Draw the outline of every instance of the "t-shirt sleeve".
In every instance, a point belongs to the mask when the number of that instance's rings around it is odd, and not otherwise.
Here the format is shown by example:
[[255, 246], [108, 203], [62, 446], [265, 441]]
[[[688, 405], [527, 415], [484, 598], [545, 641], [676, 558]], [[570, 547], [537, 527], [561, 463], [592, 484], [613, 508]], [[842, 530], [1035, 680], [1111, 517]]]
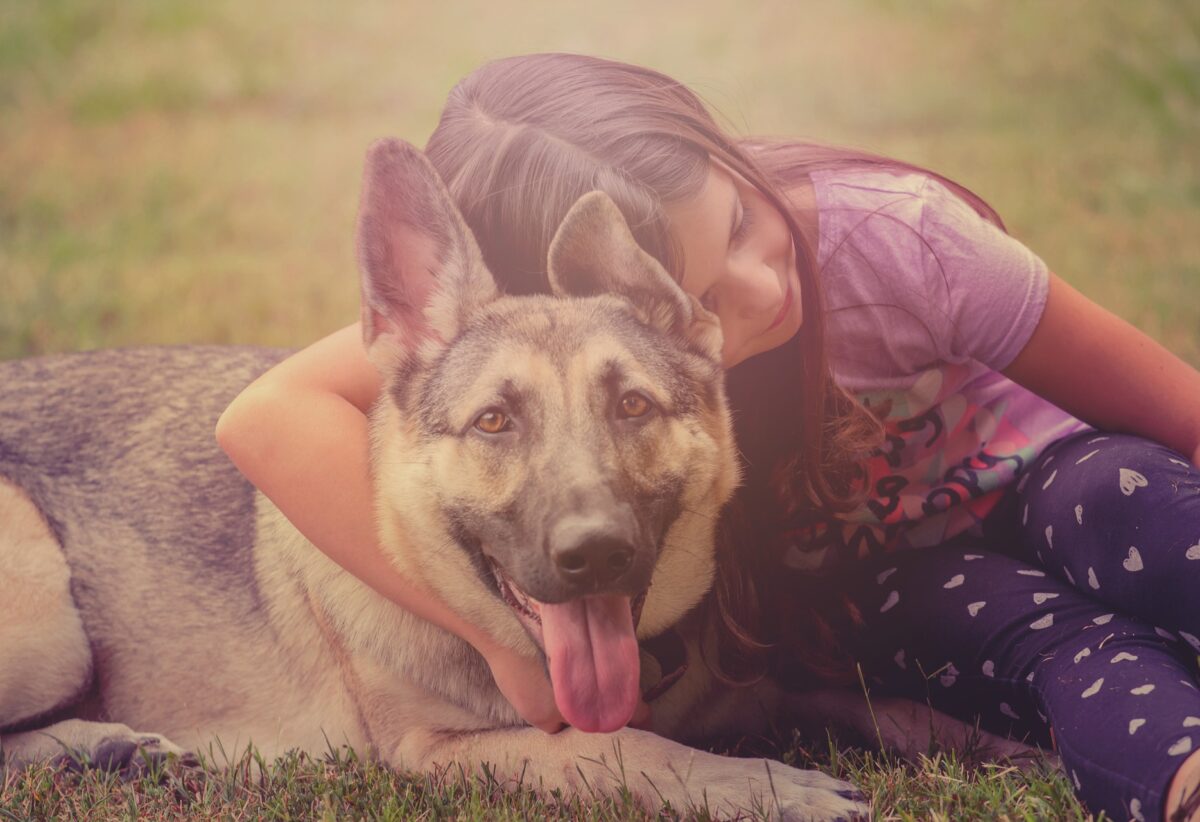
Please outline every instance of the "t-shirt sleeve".
[[923, 292], [935, 303], [933, 315], [943, 320], [934, 341], [940, 358], [951, 363], [973, 359], [997, 371], [1007, 367], [1024, 347], [1042, 317], [1049, 285], [1049, 272], [1044, 262], [1024, 245], [981, 216], [973, 208], [938, 181], [928, 177], [921, 191], [921, 217], [919, 231], [922, 243]]

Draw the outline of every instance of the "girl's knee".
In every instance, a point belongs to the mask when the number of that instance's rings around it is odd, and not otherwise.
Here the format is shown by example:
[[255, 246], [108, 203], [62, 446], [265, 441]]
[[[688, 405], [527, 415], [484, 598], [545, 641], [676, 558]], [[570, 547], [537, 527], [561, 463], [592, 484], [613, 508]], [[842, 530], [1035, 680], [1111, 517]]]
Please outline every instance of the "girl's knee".
[[1125, 517], [1136, 511], [1146, 512], [1171, 502], [1182, 493], [1190, 493], [1200, 501], [1200, 473], [1179, 454], [1155, 442], [1127, 434], [1090, 432], [1069, 438], [1049, 451], [1036, 462], [1020, 487], [1021, 503], [1026, 526], [1052, 512], [1072, 512], [1078, 522], [1088, 513], [1110, 514], [1118, 510]]

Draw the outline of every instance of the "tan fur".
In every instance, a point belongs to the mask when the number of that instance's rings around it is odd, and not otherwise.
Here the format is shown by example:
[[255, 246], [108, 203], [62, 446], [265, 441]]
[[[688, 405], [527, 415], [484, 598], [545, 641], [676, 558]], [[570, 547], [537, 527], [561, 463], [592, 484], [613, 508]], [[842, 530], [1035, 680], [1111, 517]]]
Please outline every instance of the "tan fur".
[[90, 676], [91, 656], [88, 641], [70, 595], [70, 573], [57, 542], [37, 508], [21, 490], [0, 479], [0, 521], [4, 526], [0, 536], [0, 578], [3, 582], [0, 610], [0, 646], [4, 651], [0, 672], [0, 725], [45, 712], [78, 695]]

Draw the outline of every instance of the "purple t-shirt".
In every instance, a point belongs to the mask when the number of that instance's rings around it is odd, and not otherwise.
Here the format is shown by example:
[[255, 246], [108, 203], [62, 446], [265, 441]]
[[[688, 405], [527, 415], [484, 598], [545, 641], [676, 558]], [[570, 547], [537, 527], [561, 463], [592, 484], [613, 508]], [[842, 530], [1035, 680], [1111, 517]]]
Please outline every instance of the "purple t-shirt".
[[1088, 426], [1000, 374], [1028, 342], [1045, 307], [1049, 278], [1047, 266], [1027, 248], [983, 218], [941, 183], [922, 174], [862, 170], [813, 173], [820, 232], [818, 256], [826, 305], [828, 355], [835, 380], [873, 409], [885, 408], [886, 444], [867, 462], [869, 497], [854, 510], [818, 525], [807, 521], [786, 544], [784, 563], [799, 570], [817, 569], [846, 556], [866, 556], [881, 551], [934, 545], [975, 528], [997, 502], [1004, 487], [1051, 442]]

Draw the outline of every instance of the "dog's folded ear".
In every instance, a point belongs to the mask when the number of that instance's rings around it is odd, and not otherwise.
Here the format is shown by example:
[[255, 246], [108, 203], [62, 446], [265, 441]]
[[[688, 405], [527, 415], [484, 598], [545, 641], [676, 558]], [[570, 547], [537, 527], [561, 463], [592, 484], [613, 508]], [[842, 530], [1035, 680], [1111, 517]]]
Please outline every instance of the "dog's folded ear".
[[602, 191], [593, 191], [580, 198], [571, 208], [556, 232], [549, 249], [548, 272], [553, 293], [562, 296], [591, 296], [608, 293], [624, 297], [649, 325], [687, 340], [704, 355], [716, 361], [721, 359], [722, 338], [718, 320], [677, 284], [661, 264], [639, 246], [617, 205]]
[[485, 266], [477, 243], [434, 168], [420, 150], [401, 140], [387, 139], [374, 143], [367, 152], [358, 226], [358, 258], [360, 271], [362, 324], [365, 344], [372, 360], [380, 369], [411, 353], [425, 338], [448, 342], [455, 337], [473, 312], [499, 295], [493, 278]]

